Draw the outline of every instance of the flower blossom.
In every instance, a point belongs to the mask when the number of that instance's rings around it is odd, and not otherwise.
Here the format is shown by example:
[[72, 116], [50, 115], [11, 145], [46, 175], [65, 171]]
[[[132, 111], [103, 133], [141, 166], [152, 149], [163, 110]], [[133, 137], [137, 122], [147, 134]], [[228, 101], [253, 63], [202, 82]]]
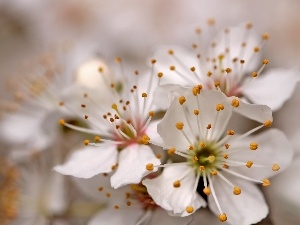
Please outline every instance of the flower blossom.
[[[153, 167], [164, 167], [162, 174], [156, 178], [143, 180], [143, 183], [156, 203], [171, 213], [184, 216], [194, 213], [200, 207], [205, 207], [206, 203], [196, 191], [199, 182], [202, 178], [204, 184], [203, 193], [208, 196], [208, 205], [212, 212], [218, 216], [220, 221], [226, 221], [230, 224], [246, 225], [256, 223], [268, 215], [268, 207], [261, 192], [255, 182], [269, 187], [270, 183], [268, 178], [287, 167], [291, 161], [293, 153], [292, 148], [283, 133], [275, 128], [255, 135], [251, 134], [264, 127], [270, 127], [272, 123], [272, 113], [269, 107], [261, 105], [253, 105], [245, 103], [236, 97], [227, 97], [224, 93], [214, 90], [201, 90], [201, 86], [197, 86], [192, 89], [185, 89], [184, 95], [174, 100], [162, 120], [158, 125], [158, 132], [164, 142], [169, 154], [176, 154], [183, 157], [186, 161], [177, 163], [171, 163]], [[243, 134], [238, 134], [227, 126], [233, 111], [260, 123], [257, 127]]]
[[[192, 87], [200, 83], [203, 85], [203, 89], [215, 90], [220, 90], [230, 97], [231, 96], [241, 97], [245, 101], [257, 104], [266, 104], [274, 110], [279, 109], [283, 104], [287, 100], [291, 97], [296, 85], [300, 78], [298, 69], [271, 69], [265, 72], [264, 69], [269, 62], [267, 59], [262, 59], [262, 50], [270, 36], [265, 32], [261, 37], [253, 32], [252, 23], [248, 23], [235, 27], [227, 28], [220, 32], [211, 42], [207, 44], [207, 48], [203, 50], [203, 44], [201, 38], [201, 30], [197, 28], [196, 32], [199, 36], [200, 42], [193, 45], [193, 50], [190, 50], [176, 46], [167, 48], [163, 47], [155, 54], [158, 64], [159, 71], [165, 74], [165, 79], [170, 84], [178, 84], [189, 87]], [[169, 89], [172, 90], [177, 86], [168, 86], [161, 90]]]
[[[90, 140], [84, 140], [86, 147], [77, 151], [72, 154], [67, 162], [54, 168], [58, 172], [66, 175], [70, 175], [81, 178], [90, 178], [100, 173], [108, 173], [115, 171], [111, 178], [111, 183], [112, 187], [117, 188], [126, 184], [135, 183], [139, 183], [143, 177], [149, 173], [157, 170], [152, 165], [159, 165], [161, 155], [155, 155], [149, 145], [149, 141], [154, 142], [160, 139], [156, 131], [157, 121], [152, 120], [155, 114], [152, 95], [154, 87], [159, 84], [161, 76], [155, 77], [151, 75], [149, 79], [144, 77], [137, 80], [139, 71], [135, 71], [132, 77], [126, 76], [121, 59], [117, 58], [116, 60], [120, 67], [122, 77], [120, 81], [114, 81], [111, 76], [106, 78], [106, 86], [110, 88], [110, 92], [101, 99], [95, 99], [91, 96], [85, 93], [84, 96], [85, 103], [81, 105], [85, 113], [84, 117], [90, 128], [85, 128], [72, 125], [63, 120], [59, 120], [61, 124], [70, 128], [83, 132], [96, 135], [94, 138], [95, 143], [90, 143]], [[103, 67], [99, 68], [100, 75], [104, 72]], [[152, 60], [153, 67], [156, 60]], [[148, 83], [144, 81], [148, 79]], [[138, 82], [141, 82], [139, 86]]]

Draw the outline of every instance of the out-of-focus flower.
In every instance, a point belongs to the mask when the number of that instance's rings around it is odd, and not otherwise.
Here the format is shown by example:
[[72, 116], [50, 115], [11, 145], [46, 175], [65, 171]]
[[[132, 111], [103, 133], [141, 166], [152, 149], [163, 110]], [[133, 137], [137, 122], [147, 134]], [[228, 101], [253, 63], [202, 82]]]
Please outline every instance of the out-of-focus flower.
[[[53, 161], [49, 160], [49, 156], [41, 155], [35, 155], [26, 164], [20, 165], [8, 166], [7, 162], [1, 162], [1, 177], [6, 177], [3, 181], [4, 186], [1, 185], [1, 215], [0, 219], [2, 224], [30, 225], [34, 224], [45, 225], [51, 221], [55, 224], [59, 224], [58, 221], [62, 220], [61, 216], [65, 213], [68, 205], [67, 196], [68, 198], [65, 177], [52, 171]], [[11, 223], [4, 223], [6, 218], [6, 221]]]
[[[0, 124], [0, 132], [2, 140], [10, 144], [12, 148], [16, 150], [12, 154], [17, 157], [23, 156], [38, 151], [46, 149], [53, 144], [53, 140], [58, 140], [62, 131], [60, 126], [55, 122], [63, 115], [71, 119], [76, 118], [76, 115], [69, 113], [67, 109], [63, 107], [64, 101], [74, 99], [76, 89], [72, 88], [75, 86], [75, 75], [76, 65], [88, 55], [84, 52], [74, 52], [71, 57], [64, 49], [62, 55], [49, 53], [39, 57], [37, 61], [31, 62], [27, 65], [19, 69], [19, 73], [15, 80], [11, 81], [9, 90], [15, 99], [7, 103], [7, 110], [4, 114]], [[82, 54], [80, 56], [75, 54]]]
[[[85, 109], [85, 119], [91, 129], [75, 126], [61, 119], [61, 124], [70, 128], [87, 133], [96, 135], [94, 139], [96, 143], [92, 143], [88, 140], [83, 141], [87, 147], [74, 153], [65, 164], [54, 167], [56, 171], [66, 175], [71, 175], [82, 178], [89, 178], [101, 173], [107, 173], [115, 171], [111, 178], [111, 185], [115, 188], [132, 183], [139, 183], [144, 176], [153, 171], [157, 170], [150, 165], [159, 165], [161, 155], [155, 155], [149, 145], [149, 141], [153, 142], [160, 140], [156, 132], [157, 121], [152, 120], [155, 115], [152, 94], [154, 89], [159, 83], [161, 77], [154, 77], [152, 72], [149, 77], [142, 77], [138, 80], [138, 71], [135, 71], [132, 77], [126, 75], [120, 58], [116, 58], [120, 66], [122, 76], [120, 81], [114, 81], [111, 77], [107, 77], [106, 83], [110, 90], [102, 101], [98, 99], [93, 100], [93, 96], [86, 96], [84, 104], [80, 105]], [[98, 73], [102, 74], [104, 70], [101, 66]], [[152, 61], [153, 67], [156, 61]]]
[[[205, 206], [205, 202], [195, 191], [202, 176], [204, 186], [203, 193], [208, 195], [208, 204], [213, 213], [219, 216], [220, 221], [227, 221], [231, 224], [240, 224], [244, 225], [256, 223], [268, 215], [268, 207], [260, 190], [254, 183], [259, 183], [265, 186], [269, 186], [270, 182], [267, 178], [271, 177], [279, 170], [285, 169], [291, 161], [293, 153], [292, 148], [283, 133], [276, 129], [272, 129], [263, 133], [254, 136], [250, 135], [265, 126], [269, 127], [272, 123], [272, 113], [269, 107], [261, 105], [253, 105], [245, 103], [236, 97], [227, 98], [224, 93], [213, 90], [200, 90], [197, 85], [191, 90], [187, 89], [184, 95], [174, 100], [158, 127], [158, 132], [163, 140], [169, 153], [177, 154], [185, 158], [186, 162], [160, 165], [165, 168], [159, 177], [152, 179], [147, 179], [142, 182], [156, 203], [166, 210], [178, 215], [185, 216], [193, 213], [201, 206]], [[228, 122], [234, 112], [241, 114], [262, 124], [243, 134], [235, 134], [234, 130], [230, 129], [226, 132]]]
[[[284, 102], [290, 98], [296, 85], [300, 78], [298, 69], [274, 69], [262, 74], [263, 70], [269, 61], [265, 58], [259, 66], [261, 59], [261, 51], [269, 37], [266, 33], [261, 36], [253, 34], [251, 22], [236, 27], [226, 28], [207, 44], [203, 44], [200, 39], [199, 43], [193, 44], [194, 51], [176, 47], [167, 49], [162, 47], [155, 56], [158, 62], [158, 70], [164, 73], [165, 77], [169, 79], [168, 83], [172, 84], [177, 83], [186, 86], [193, 86], [201, 83], [204, 89], [216, 89], [222, 91], [228, 96], [235, 96], [244, 98], [247, 101], [258, 104], [265, 104], [272, 108], [272, 110], [276, 110], [280, 108]], [[196, 30], [199, 36], [201, 35], [201, 30]], [[203, 45], [209, 48], [203, 50]], [[169, 89], [174, 89], [174, 86], [169, 87]]]

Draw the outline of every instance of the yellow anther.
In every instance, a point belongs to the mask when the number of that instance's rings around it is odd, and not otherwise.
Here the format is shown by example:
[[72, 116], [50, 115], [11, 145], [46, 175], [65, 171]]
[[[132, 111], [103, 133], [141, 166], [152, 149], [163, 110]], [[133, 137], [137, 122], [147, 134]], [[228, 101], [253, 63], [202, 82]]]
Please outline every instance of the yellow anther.
[[268, 120], [263, 123], [263, 125], [267, 127], [271, 127], [272, 125], [272, 121]]
[[269, 38], [269, 34], [268, 33], [264, 33], [262, 36], [263, 41], [264, 40], [268, 40]]
[[195, 67], [191, 67], [190, 70], [193, 72], [195, 72], [196, 68]]
[[120, 206], [116, 205], [115, 204], [114, 209], [119, 209], [119, 207]]
[[251, 142], [250, 145], [250, 149], [253, 150], [257, 150], [258, 146], [259, 145], [255, 142]]
[[84, 140], [84, 145], [88, 145], [89, 144], [89, 140]]
[[257, 77], [258, 75], [258, 73], [257, 72], [253, 72], [252, 75], [252, 77]]
[[191, 214], [192, 212], [193, 214], [194, 210], [193, 206], [187, 206], [186, 208], [186, 212]]
[[227, 221], [227, 217], [225, 213], [223, 213], [218, 216], [218, 217], [221, 222], [223, 222]]
[[198, 157], [196, 156], [193, 157], [194, 162], [197, 162], [198, 161]]
[[182, 106], [184, 104], [186, 100], [185, 96], [181, 96], [180, 98], [179, 96], [179, 102]]
[[99, 73], [102, 73], [104, 71], [103, 67], [99, 67], [98, 70]]
[[239, 187], [235, 186], [233, 189], [233, 193], [234, 195], [238, 195], [241, 194], [241, 189]]
[[119, 57], [116, 57], [115, 60], [115, 62], [119, 63], [123, 60]]
[[156, 62], [156, 60], [155, 59], [151, 59], [151, 64], [155, 64]]
[[272, 169], [274, 171], [279, 171], [280, 167], [278, 164], [273, 164]]
[[198, 84], [197, 86], [199, 89], [199, 94], [201, 89], [202, 90], [203, 87], [202, 84]]
[[150, 117], [154, 117], [155, 116], [155, 112], [154, 111], [150, 111], [149, 114]]
[[194, 86], [196, 87], [193, 87], [192, 92], [194, 96], [198, 96], [196, 95], [200, 94], [200, 90], [198, 86]]
[[189, 147], [189, 150], [194, 150], [194, 148], [191, 144]]
[[227, 135], [234, 135], [235, 131], [234, 133], [234, 130], [228, 130], [227, 133]]
[[64, 102], [60, 101], [62, 102], [59, 102], [59, 106], [64, 106]]
[[106, 195], [108, 198], [111, 197], [111, 193], [107, 192], [109, 193], [106, 193]]
[[223, 60], [225, 56], [222, 54], [221, 53], [218, 57], [219, 61], [222, 61]]
[[229, 149], [230, 145], [229, 144], [225, 144], [225, 148], [228, 149]]
[[240, 63], [243, 64], [245, 63], [245, 60], [240, 60]]
[[145, 98], [147, 97], [147, 93], [142, 93], [142, 97]]
[[176, 149], [173, 147], [169, 149], [168, 150], [168, 154], [171, 155], [175, 153]]
[[175, 188], [179, 188], [181, 185], [180, 180], [176, 180], [175, 182], [174, 180], [173, 187]]
[[60, 119], [59, 122], [61, 125], [64, 125], [65, 123], [66, 122], [62, 119]]
[[228, 169], [230, 167], [228, 165], [224, 163], [223, 166], [223, 168]]
[[97, 143], [98, 142], [102, 139], [98, 136], [95, 136], [94, 139]]
[[150, 163], [146, 165], [146, 169], [149, 171], [153, 171], [154, 167], [155, 166], [151, 163]]
[[216, 108], [217, 111], [224, 110], [224, 105], [222, 104], [218, 104], [217, 103]]
[[112, 109], [117, 110], [118, 109], [117, 104], [112, 104], [112, 107], [111, 105]]
[[87, 118], [90, 116], [86, 115], [84, 117], [85, 119], [89, 119]]
[[270, 186], [271, 184], [270, 180], [269, 179], [265, 179], [261, 182], [263, 182], [262, 185], [266, 187], [266, 186]]
[[212, 74], [212, 72], [210, 71], [209, 72], [208, 70], [207, 75], [209, 78]]
[[171, 66], [168, 68], [172, 71], [175, 71], [176, 67], [172, 65], [173, 66]]
[[258, 47], [254, 47], [253, 51], [257, 53], [258, 52], [260, 51], [260, 48]]
[[205, 148], [206, 146], [207, 145], [203, 142], [200, 142], [199, 144], [201, 148]]
[[156, 75], [160, 78], [163, 77], [163, 73], [161, 72], [160, 72]]
[[228, 154], [225, 154], [223, 155], [224, 159], [228, 159], [229, 158]]
[[156, 158], [159, 159], [161, 159], [162, 155], [158, 153], [157, 155], [156, 153]]
[[103, 187], [100, 186], [98, 189], [98, 191], [101, 191], [99, 192], [103, 191]]
[[81, 107], [84, 108], [87, 106], [85, 104], [81, 104]]
[[214, 18], [210, 18], [207, 20], [207, 24], [210, 26], [214, 26], [216, 22]]
[[203, 171], [205, 170], [205, 166], [199, 166], [199, 168], [202, 172]]
[[209, 129], [211, 129], [212, 125], [210, 124], [208, 124], [206, 128]]
[[251, 161], [247, 161], [246, 166], [246, 167], [251, 168], [253, 164], [253, 162]]
[[263, 60], [263, 64], [265, 64], [265, 65], [269, 63], [269, 60], [265, 59]]
[[194, 115], [199, 115], [199, 110], [194, 110]]
[[207, 195], [209, 195], [211, 192], [210, 188], [206, 187], [203, 189], [203, 193]]
[[232, 69], [230, 68], [226, 68], [225, 71], [227, 73], [231, 73], [232, 71]]
[[253, 26], [254, 25], [250, 22], [249, 22], [247, 23], [246, 24], [246, 29], [251, 29]]
[[220, 82], [216, 81], [214, 84], [215, 87], [219, 87], [220, 86]]
[[173, 55], [174, 53], [174, 52], [171, 48], [169, 51], [168, 49], [168, 54]]
[[239, 100], [237, 99], [233, 99], [231, 103], [232, 106], [235, 107], [239, 107]]
[[177, 122], [179, 123], [176, 123], [176, 127], [178, 130], [182, 130], [184, 126], [185, 125], [181, 122]]
[[146, 145], [149, 144], [149, 139], [150, 141], [149, 135], [148, 137], [145, 133], [145, 135], [143, 135], [142, 140], [141, 138], [142, 143]]
[[211, 155], [207, 158], [210, 163], [214, 162], [215, 160], [215, 156]]
[[210, 173], [213, 175], [217, 175], [217, 171], [215, 170]]

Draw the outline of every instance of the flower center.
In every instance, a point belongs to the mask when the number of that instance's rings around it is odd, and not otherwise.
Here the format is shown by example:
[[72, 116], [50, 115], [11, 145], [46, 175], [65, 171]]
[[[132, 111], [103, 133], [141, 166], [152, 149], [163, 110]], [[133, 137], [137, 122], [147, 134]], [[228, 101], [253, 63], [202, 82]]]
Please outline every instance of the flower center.
[[198, 173], [199, 169], [202, 171], [210, 172], [215, 170], [219, 167], [221, 160], [220, 155], [220, 151], [216, 143], [212, 142], [204, 143], [205, 142], [200, 142], [190, 147], [190, 148], [188, 160], [189, 165], [193, 167], [194, 168], [196, 173]]

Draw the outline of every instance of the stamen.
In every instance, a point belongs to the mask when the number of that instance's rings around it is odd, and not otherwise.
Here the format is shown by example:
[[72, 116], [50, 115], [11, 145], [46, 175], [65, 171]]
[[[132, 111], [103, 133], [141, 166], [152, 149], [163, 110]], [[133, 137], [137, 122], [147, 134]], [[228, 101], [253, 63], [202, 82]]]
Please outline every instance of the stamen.
[[272, 169], [274, 171], [279, 171], [280, 169], [279, 165], [277, 164], [273, 164]]

